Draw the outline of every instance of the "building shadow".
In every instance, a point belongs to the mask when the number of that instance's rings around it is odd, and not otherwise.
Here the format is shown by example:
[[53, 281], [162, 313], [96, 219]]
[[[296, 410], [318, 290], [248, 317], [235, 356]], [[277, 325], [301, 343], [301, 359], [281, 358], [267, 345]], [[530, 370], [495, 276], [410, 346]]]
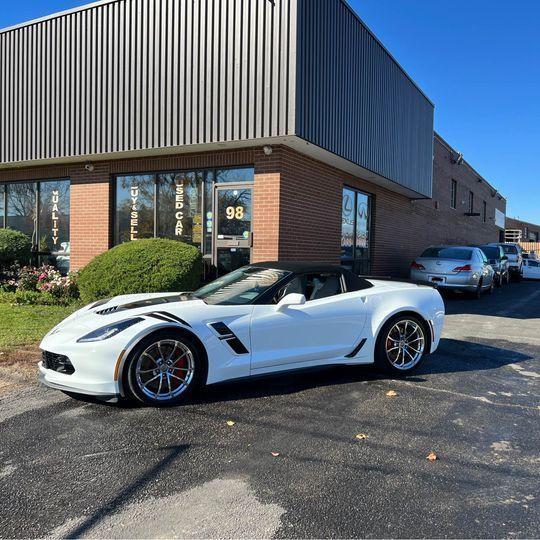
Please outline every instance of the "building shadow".
[[540, 281], [523, 281], [508, 284], [494, 290], [492, 295], [486, 294], [479, 300], [463, 294], [450, 291], [441, 291], [447, 315], [470, 314], [468, 315], [502, 317], [514, 319], [540, 319]]
[[83, 522], [79, 524], [65, 535], [66, 538], [79, 538], [83, 536], [106, 517], [115, 513], [125, 506], [126, 502], [133, 499], [138, 492], [153, 481], [164, 471], [183, 453], [189, 448], [189, 445], [179, 445], [175, 446], [168, 446], [157, 450], [164, 450], [165, 454], [163, 458], [158, 460], [156, 464], [121, 490], [105, 505], [86, 517]]

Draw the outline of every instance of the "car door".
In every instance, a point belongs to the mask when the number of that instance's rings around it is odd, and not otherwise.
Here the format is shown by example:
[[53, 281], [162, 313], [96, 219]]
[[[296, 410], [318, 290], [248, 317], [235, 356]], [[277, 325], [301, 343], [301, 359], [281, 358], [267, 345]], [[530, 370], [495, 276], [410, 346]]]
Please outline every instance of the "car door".
[[[303, 294], [307, 297], [305, 304], [289, 306], [282, 311], [278, 310], [276, 304], [254, 306], [252, 317], [251, 332], [252, 355], [251, 362], [252, 373], [263, 370], [288, 366], [316, 365], [334, 359], [339, 359], [351, 352], [360, 340], [366, 321], [366, 310], [358, 293], [344, 291], [345, 286], [341, 274], [306, 274], [297, 277], [282, 290], [274, 301], [290, 293]], [[336, 289], [336, 282], [340, 284]]]
[[540, 262], [529, 259], [523, 261], [523, 277], [529, 279], [540, 279]]

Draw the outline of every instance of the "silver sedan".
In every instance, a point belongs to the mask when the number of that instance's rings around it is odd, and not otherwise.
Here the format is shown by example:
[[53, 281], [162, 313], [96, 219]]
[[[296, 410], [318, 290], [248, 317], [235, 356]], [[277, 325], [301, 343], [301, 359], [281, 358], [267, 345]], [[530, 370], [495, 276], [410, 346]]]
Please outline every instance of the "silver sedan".
[[479, 248], [463, 246], [434, 246], [427, 249], [421, 256], [411, 263], [410, 276], [413, 281], [421, 283], [429, 283], [439, 288], [461, 291], [472, 294], [479, 299], [484, 291], [492, 292], [494, 287], [494, 271], [484, 253]]

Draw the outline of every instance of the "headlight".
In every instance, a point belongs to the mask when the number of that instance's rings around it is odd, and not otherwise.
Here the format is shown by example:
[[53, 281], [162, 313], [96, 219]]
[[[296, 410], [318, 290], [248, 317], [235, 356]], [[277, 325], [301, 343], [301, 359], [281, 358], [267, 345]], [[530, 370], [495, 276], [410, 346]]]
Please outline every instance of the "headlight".
[[110, 338], [145, 319], [139, 317], [126, 320], [125, 320], [103, 327], [91, 332], [76, 341], [79, 343], [83, 343], [102, 341]]

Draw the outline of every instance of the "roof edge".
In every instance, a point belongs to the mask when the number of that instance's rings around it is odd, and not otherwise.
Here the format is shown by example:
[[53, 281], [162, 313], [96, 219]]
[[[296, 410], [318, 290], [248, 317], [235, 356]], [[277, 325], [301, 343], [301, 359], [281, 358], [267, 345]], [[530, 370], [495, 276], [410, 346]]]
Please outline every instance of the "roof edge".
[[[463, 161], [475, 175], [482, 179], [486, 184], [494, 190], [508, 203], [508, 199], [500, 193], [497, 187], [496, 187], [490, 182], [471, 165], [468, 161], [464, 159]], [[452, 152], [458, 153], [458, 151], [454, 148], [436, 131], [434, 131], [434, 139], [436, 140], [443, 146]]]
[[24, 22], [20, 23], [4, 28], [0, 28], [0, 34], [6, 33], [45, 22], [51, 20], [65, 16], [95, 8], [104, 5], [118, 2], [124, 0], [97, 0], [97, 1], [79, 6], [70, 9], [57, 12]]

